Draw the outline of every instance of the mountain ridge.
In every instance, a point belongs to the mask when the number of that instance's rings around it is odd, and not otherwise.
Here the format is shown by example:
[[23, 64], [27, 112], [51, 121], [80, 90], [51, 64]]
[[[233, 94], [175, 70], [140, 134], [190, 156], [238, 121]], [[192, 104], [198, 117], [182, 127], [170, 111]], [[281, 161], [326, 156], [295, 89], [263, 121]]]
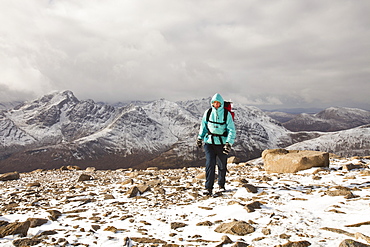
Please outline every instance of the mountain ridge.
[[283, 126], [292, 131], [317, 131], [330, 132], [349, 129], [358, 127], [362, 125], [370, 124], [370, 112], [365, 110], [355, 108], [341, 107], [330, 107], [326, 109], [315, 114], [302, 113], [295, 116], [291, 116], [291, 119], [283, 123]]
[[[149, 166], [159, 166], [163, 168], [174, 168], [186, 166], [197, 166], [205, 164], [203, 150], [196, 148], [194, 143], [198, 132], [201, 118], [203, 114], [210, 106], [210, 99], [206, 98], [195, 100], [172, 102], [164, 99], [136, 104], [132, 103], [117, 107], [108, 104], [96, 103], [92, 100], [78, 100], [70, 90], [49, 94], [0, 113], [0, 132], [2, 148], [0, 152], [0, 172], [15, 171], [28, 171], [40, 168], [57, 168], [63, 165], [95, 166], [99, 169], [134, 168], [145, 168]], [[240, 104], [234, 104], [234, 109], [236, 113], [235, 122], [237, 129], [237, 138], [231, 155], [235, 155], [242, 160], [247, 160], [259, 157], [263, 149], [286, 147], [298, 142], [316, 138], [324, 134], [320, 132], [292, 132], [286, 129], [282, 124], [268, 116], [260, 109]]]

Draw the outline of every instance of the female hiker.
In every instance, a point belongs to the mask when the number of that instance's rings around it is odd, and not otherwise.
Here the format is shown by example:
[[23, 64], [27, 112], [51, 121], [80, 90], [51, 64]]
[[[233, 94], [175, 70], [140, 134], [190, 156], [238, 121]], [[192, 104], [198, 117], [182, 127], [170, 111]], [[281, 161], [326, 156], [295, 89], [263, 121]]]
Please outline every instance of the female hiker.
[[[211, 100], [211, 108], [205, 112], [202, 119], [197, 141], [197, 146], [201, 147], [204, 140], [204, 147], [206, 158], [206, 172], [205, 195], [212, 195], [215, 177], [215, 168], [217, 163], [218, 169], [218, 185], [221, 190], [225, 190], [226, 175], [227, 167], [227, 158], [228, 154], [231, 150], [231, 146], [234, 142], [236, 134], [234, 122], [231, 114], [228, 110], [224, 109], [224, 100], [220, 94], [216, 93]], [[216, 161], [218, 157], [219, 162]]]

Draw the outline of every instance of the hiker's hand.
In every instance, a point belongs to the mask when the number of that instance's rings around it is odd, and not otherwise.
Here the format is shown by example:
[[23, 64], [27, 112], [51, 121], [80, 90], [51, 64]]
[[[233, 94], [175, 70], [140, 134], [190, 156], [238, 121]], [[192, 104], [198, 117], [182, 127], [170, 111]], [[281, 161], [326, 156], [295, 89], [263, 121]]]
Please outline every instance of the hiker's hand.
[[201, 139], [197, 139], [196, 144], [199, 148], [202, 147], [202, 140]]
[[227, 155], [228, 155], [231, 150], [231, 145], [228, 143], [226, 143], [223, 148], [223, 153]]

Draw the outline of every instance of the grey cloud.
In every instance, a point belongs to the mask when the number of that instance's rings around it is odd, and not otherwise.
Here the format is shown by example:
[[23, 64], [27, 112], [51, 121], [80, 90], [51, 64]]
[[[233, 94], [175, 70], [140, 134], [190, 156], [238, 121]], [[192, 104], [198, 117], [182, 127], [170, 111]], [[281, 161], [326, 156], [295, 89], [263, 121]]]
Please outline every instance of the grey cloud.
[[10, 23], [0, 27], [0, 64], [3, 69], [0, 73], [0, 85], [6, 85], [10, 90], [32, 91], [36, 94], [43, 94], [53, 90], [71, 89], [78, 97], [109, 101], [166, 98], [170, 100], [188, 99], [210, 96], [219, 91], [225, 97], [252, 104], [264, 106], [305, 106], [336, 105], [369, 107], [366, 93], [369, 89], [370, 65], [370, 37], [368, 12], [370, 5], [367, 1], [323, 0], [306, 1], [285, 0], [277, 1], [184, 1], [100, 1], [96, 0], [82, 1], [41, 1], [31, 0], [26, 3], [9, 0], [0, 19], [1, 23]]

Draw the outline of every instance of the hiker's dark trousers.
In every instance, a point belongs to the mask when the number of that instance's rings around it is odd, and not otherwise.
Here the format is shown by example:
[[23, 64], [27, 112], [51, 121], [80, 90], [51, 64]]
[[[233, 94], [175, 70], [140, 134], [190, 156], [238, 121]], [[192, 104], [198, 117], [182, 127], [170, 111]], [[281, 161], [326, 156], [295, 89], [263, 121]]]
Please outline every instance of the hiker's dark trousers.
[[[223, 153], [223, 145], [219, 145], [209, 144], [205, 143], [204, 147], [206, 158], [206, 179], [205, 188], [208, 189], [213, 189], [215, 177], [215, 168], [217, 163], [218, 169], [218, 184], [220, 187], [224, 187], [225, 183], [225, 179], [227, 168], [227, 157], [228, 156]], [[217, 161], [217, 156], [219, 159], [218, 163]]]

